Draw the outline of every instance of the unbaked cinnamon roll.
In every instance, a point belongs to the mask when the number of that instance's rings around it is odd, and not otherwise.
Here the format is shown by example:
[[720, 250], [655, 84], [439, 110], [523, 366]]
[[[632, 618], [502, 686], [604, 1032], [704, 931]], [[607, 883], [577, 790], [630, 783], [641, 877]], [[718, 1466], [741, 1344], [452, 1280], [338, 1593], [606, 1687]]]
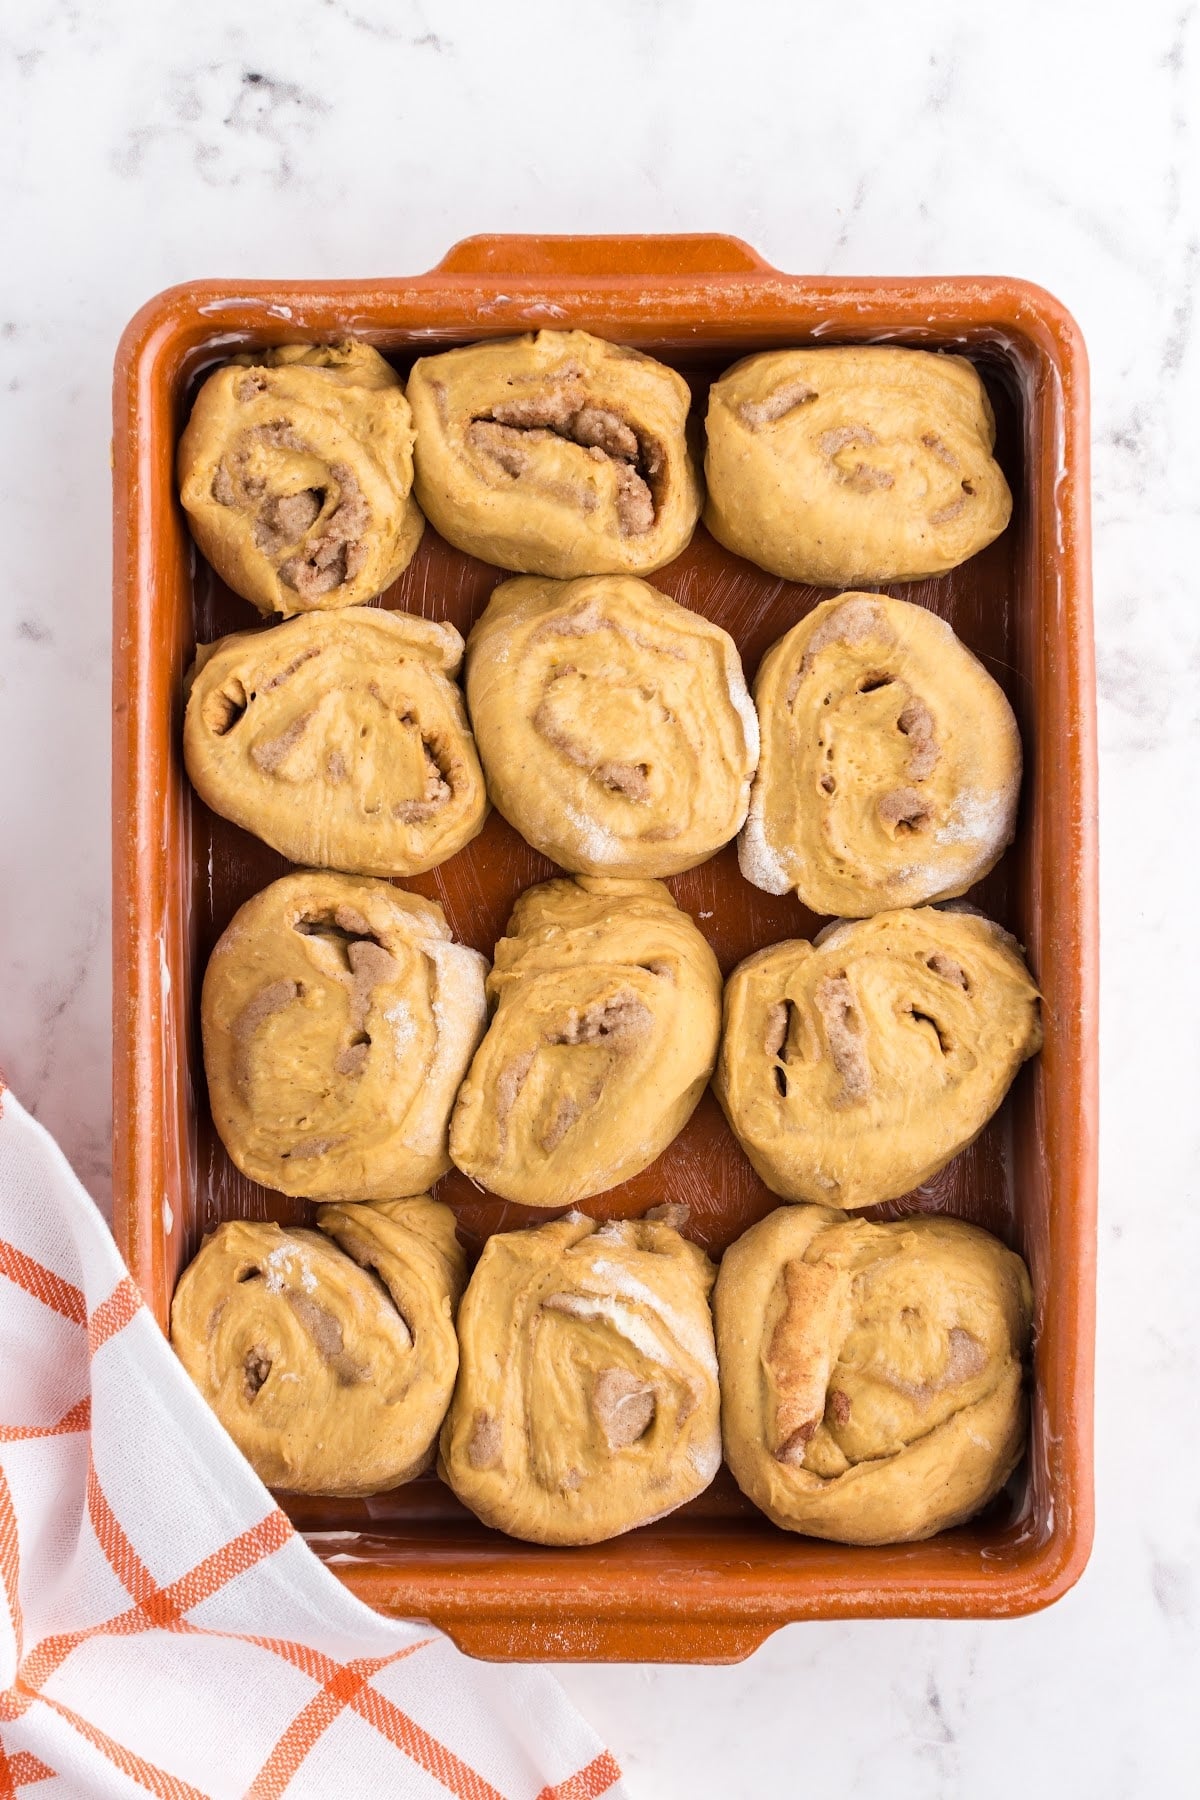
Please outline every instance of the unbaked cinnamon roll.
[[331, 345], [290, 345], [239, 356], [209, 376], [200, 390], [177, 451], [180, 497], [199, 548], [226, 584], [266, 615], [345, 607], [378, 596], [408, 565], [420, 539], [424, 523], [413, 496], [413, 421], [400, 379], [384, 358], [366, 344], [348, 342]]
[[804, 904], [819, 915], [854, 916], [961, 895], [993, 867], [1014, 835], [1021, 773], [1021, 743], [1012, 710], [996, 682], [935, 613], [902, 600], [857, 592], [821, 603], [766, 653], [754, 685], [763, 747], [738, 856], [744, 876], [770, 893], [794, 889]]
[[715, 956], [695, 926], [660, 883], [584, 878], [552, 881], [529, 889], [518, 900], [487, 983], [493, 1016], [457, 1099], [451, 1124], [450, 1153], [458, 1168], [492, 1193], [534, 1206], [559, 1207], [615, 1187], [650, 1165], [689, 1119], [711, 1075], [719, 1035], [721, 980]]
[[405, 1483], [430, 1466], [459, 1365], [453, 1314], [466, 1276], [451, 1210], [424, 1196], [377, 1204], [321, 1207], [317, 1231], [240, 1220], [222, 1224], [209, 1236], [178, 1282], [171, 1313], [171, 1341], [188, 1373], [262, 1479], [274, 1487], [308, 1494], [367, 1495]]
[[566, 869], [585, 874], [658, 878], [701, 864], [734, 836], [745, 818], [758, 750], [758, 726], [733, 640], [720, 628], [636, 578], [600, 576], [564, 583], [527, 578], [501, 583], [470, 634], [466, 693], [493, 803], [528, 842]]
[[932, 576], [952, 569], [993, 541], [1007, 526], [1013, 508], [1008, 485], [993, 455], [995, 423], [988, 395], [973, 365], [963, 357], [888, 346], [846, 346], [762, 352], [735, 364], [711, 389], [707, 421], [707, 526], [723, 545], [784, 579], [830, 587]]
[[1016, 943], [1001, 927], [978, 915], [927, 908], [892, 912], [828, 928], [815, 942], [788, 941], [765, 948], [739, 965], [726, 984], [722, 1043], [714, 1086], [734, 1133], [767, 1187], [784, 1198], [855, 1210], [898, 1197], [925, 1182], [975, 1138], [999, 1106], [1021, 1063], [1042, 1047], [1038, 994]]
[[459, 690], [452, 679], [461, 662], [463, 641], [454, 627], [407, 614], [361, 608], [337, 614], [310, 614], [266, 631], [240, 633], [200, 648], [184, 722], [184, 759], [194, 786], [211, 809], [260, 837], [294, 863], [378, 876], [404, 876], [435, 868], [477, 835], [488, 813], [485, 785]]
[[691, 396], [683, 377], [649, 357], [580, 332], [542, 331], [522, 337], [481, 343], [417, 361], [407, 387], [417, 431], [416, 494], [441, 536], [458, 548], [503, 568], [563, 578], [600, 573], [649, 574], [677, 556], [692, 536], [701, 507], [701, 486], [684, 434]]
[[250, 1178], [287, 1194], [318, 1199], [381, 1200], [419, 1193], [450, 1168], [446, 1129], [455, 1094], [484, 1027], [486, 959], [453, 941], [440, 906], [381, 881], [305, 871], [279, 879], [240, 908], [214, 948], [204, 978], [201, 1010], [204, 1056], [213, 1121], [235, 1165]]
[[1030, 1345], [1032, 1301], [1024, 1262], [985, 1231], [953, 1219], [923, 1215], [879, 1225], [813, 1206], [781, 1208], [750, 1229], [725, 1253], [714, 1295], [726, 1458], [740, 1487], [776, 1524], [787, 1530], [846, 1543], [874, 1545], [919, 1540], [968, 1519], [1002, 1488], [1021, 1456], [1027, 1428], [1022, 1363]]
[[704, 1491], [721, 1463], [717, 1371], [708, 1298], [715, 1272], [707, 1257], [668, 1224], [650, 1219], [603, 1224], [574, 1213], [536, 1228], [489, 1237], [459, 1312], [460, 1377], [441, 1438], [439, 1471], [455, 1492], [485, 1523], [519, 1538], [545, 1544], [592, 1544], [660, 1518]]

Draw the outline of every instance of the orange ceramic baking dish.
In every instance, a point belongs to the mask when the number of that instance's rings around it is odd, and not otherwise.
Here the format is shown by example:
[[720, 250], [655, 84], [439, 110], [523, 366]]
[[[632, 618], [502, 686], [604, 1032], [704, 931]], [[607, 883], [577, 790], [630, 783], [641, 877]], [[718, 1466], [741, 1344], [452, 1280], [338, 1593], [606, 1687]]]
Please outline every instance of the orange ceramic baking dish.
[[[115, 1214], [118, 1243], [164, 1327], [174, 1282], [206, 1230], [232, 1215], [297, 1219], [306, 1206], [250, 1185], [233, 1169], [211, 1127], [197, 1035], [198, 980], [209, 950], [237, 905], [285, 869], [278, 855], [210, 813], [189, 790], [179, 752], [183, 680], [196, 642], [254, 622], [250, 606], [228, 594], [194, 550], [175, 497], [172, 455], [198, 381], [215, 363], [243, 347], [356, 335], [408, 367], [417, 353], [538, 327], [577, 327], [648, 350], [684, 371], [702, 404], [708, 381], [742, 354], [771, 346], [874, 341], [951, 348], [975, 359], [996, 405], [999, 454], [1016, 497], [1012, 527], [989, 549], [948, 576], [895, 590], [944, 614], [1004, 686], [1020, 720], [1027, 761], [1018, 844], [971, 897], [1024, 941], [1044, 996], [1045, 1045], [984, 1135], [934, 1182], [885, 1211], [940, 1209], [984, 1223], [1024, 1253], [1037, 1294], [1031, 1452], [1006, 1495], [974, 1523], [921, 1544], [871, 1550], [785, 1535], [753, 1511], [725, 1473], [702, 1499], [658, 1524], [597, 1547], [546, 1550], [485, 1530], [432, 1475], [386, 1496], [360, 1500], [281, 1499], [296, 1523], [351, 1590], [380, 1610], [433, 1621], [467, 1651], [490, 1659], [739, 1660], [785, 1621], [852, 1616], [992, 1617], [1023, 1613], [1055, 1600], [1080, 1576], [1093, 1536], [1092, 1425], [1097, 1089], [1097, 959], [1094, 678], [1089, 565], [1088, 413], [1086, 355], [1074, 321], [1047, 293], [1012, 279], [855, 280], [782, 275], [729, 237], [480, 238], [460, 243], [433, 272], [407, 279], [306, 284], [203, 282], [170, 289], [137, 314], [121, 341], [115, 379], [114, 908], [115, 972]], [[710, 1097], [666, 1155], [635, 1181], [589, 1204], [596, 1214], [625, 1215], [667, 1198], [690, 1203], [693, 1234], [715, 1252], [775, 1204], [734, 1143]], [[720, 549], [703, 531], [656, 583], [733, 632], [751, 678], [764, 649], [822, 596], [772, 578]], [[518, 891], [551, 870], [495, 813], [477, 843], [411, 887], [442, 901], [458, 936], [489, 952]], [[726, 971], [751, 949], [815, 926], [793, 897], [771, 898], [744, 882], [731, 850], [670, 884], [710, 938]], [[417, 558], [381, 603], [469, 625], [501, 575], [447, 547], [428, 529]], [[453, 1176], [440, 1185], [469, 1244], [531, 1216]]]

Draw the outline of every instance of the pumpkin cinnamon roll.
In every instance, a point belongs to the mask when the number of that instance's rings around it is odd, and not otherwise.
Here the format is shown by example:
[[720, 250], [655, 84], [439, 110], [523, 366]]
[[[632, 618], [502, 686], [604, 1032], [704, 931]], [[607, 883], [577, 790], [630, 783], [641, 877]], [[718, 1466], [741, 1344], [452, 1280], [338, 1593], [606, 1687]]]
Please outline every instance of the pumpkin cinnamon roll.
[[213, 1121], [235, 1165], [248, 1177], [290, 1195], [319, 1199], [387, 1200], [421, 1191], [449, 1169], [447, 1124], [454, 1097], [485, 1024], [484, 957], [453, 941], [440, 906], [381, 881], [303, 871], [281, 878], [240, 907], [211, 954], [204, 979], [201, 1011], [204, 1057]]
[[1003, 1487], [1024, 1450], [1027, 1417], [1022, 1364], [1030, 1343], [1032, 1303], [1025, 1263], [987, 1232], [951, 1218], [919, 1216], [879, 1225], [810, 1205], [774, 1211], [725, 1252], [714, 1296], [726, 1460], [745, 1495], [783, 1529], [850, 1544], [875, 1545], [919, 1540], [968, 1519]]
[[527, 841], [566, 869], [585, 874], [644, 877], [672, 875], [698, 865], [731, 839], [745, 818], [758, 750], [758, 726], [733, 640], [717, 626], [634, 577], [599, 576], [564, 583], [527, 578], [501, 583], [470, 635], [467, 659], [467, 694], [490, 796]]
[[685, 438], [691, 393], [681, 375], [645, 355], [580, 332], [542, 331], [522, 337], [481, 343], [417, 361], [407, 387], [417, 432], [416, 494], [440, 535], [458, 548], [503, 568], [563, 578], [600, 573], [649, 574], [677, 556], [691, 538], [701, 508], [701, 484]]
[[190, 1376], [262, 1479], [272, 1486], [306, 1494], [367, 1495], [405, 1483], [430, 1466], [459, 1365], [453, 1315], [466, 1276], [451, 1210], [424, 1196], [374, 1204], [322, 1207], [316, 1231], [241, 1220], [222, 1224], [208, 1237], [178, 1283], [171, 1311], [171, 1342]]
[[544, 1226], [489, 1237], [459, 1311], [460, 1378], [441, 1437], [439, 1471], [461, 1500], [489, 1526], [543, 1544], [593, 1544], [661, 1517], [704, 1491], [721, 1461], [717, 1371], [708, 1299], [715, 1272], [707, 1257], [668, 1224], [649, 1218], [600, 1224], [575, 1212]]
[[995, 422], [985, 387], [972, 364], [962, 357], [896, 347], [848, 346], [765, 352], [736, 363], [711, 389], [707, 420], [707, 527], [724, 546], [786, 580], [831, 587], [933, 576], [954, 568], [997, 538], [1009, 522], [1013, 501], [1005, 478], [994, 458]]
[[494, 1013], [455, 1104], [451, 1125], [450, 1153], [458, 1168], [490, 1192], [534, 1206], [559, 1207], [612, 1188], [646, 1168], [683, 1128], [705, 1088], [716, 1054], [720, 1023], [721, 976], [712, 950], [662, 884], [583, 877], [536, 885], [521, 896], [496, 951], [487, 991]]
[[1012, 710], [998, 685], [940, 617], [917, 605], [887, 596], [853, 593], [820, 604], [766, 653], [754, 685], [763, 747], [738, 856], [743, 873], [754, 884], [776, 894], [794, 888], [804, 905], [821, 915], [854, 916], [961, 895], [992, 868], [1014, 836], [1021, 771], [1021, 743]]
[[239, 356], [209, 376], [200, 390], [177, 451], [180, 497], [198, 547], [227, 585], [266, 615], [345, 607], [371, 599], [391, 584], [412, 559], [424, 526], [413, 495], [413, 421], [400, 379], [384, 358], [366, 344], [347, 342], [333, 345], [290, 345]]
[[731, 1127], [764, 1183], [783, 1198], [854, 1210], [899, 1197], [929, 1179], [975, 1138], [999, 1106], [1021, 1063], [1042, 1047], [1038, 993], [1015, 941], [997, 925], [978, 915], [929, 909], [890, 912], [828, 928], [814, 942], [788, 941], [763, 949], [739, 965], [726, 985], [722, 1045], [714, 1085]]
[[194, 787], [213, 810], [258, 836], [294, 863], [380, 876], [409, 875], [438, 866], [478, 834], [488, 813], [485, 785], [455, 676], [464, 646], [455, 628], [406, 614], [361, 608], [338, 614], [310, 614], [266, 631], [240, 633], [200, 648], [184, 722], [184, 759]]

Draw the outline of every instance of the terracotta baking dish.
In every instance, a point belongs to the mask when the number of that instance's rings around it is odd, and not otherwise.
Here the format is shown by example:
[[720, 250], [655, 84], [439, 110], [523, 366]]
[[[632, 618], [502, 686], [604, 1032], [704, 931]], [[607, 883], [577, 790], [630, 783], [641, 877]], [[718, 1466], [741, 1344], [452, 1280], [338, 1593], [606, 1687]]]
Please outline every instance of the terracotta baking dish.
[[[296, 1219], [306, 1207], [245, 1183], [226, 1158], [209, 1122], [196, 1023], [198, 982], [208, 951], [238, 904], [284, 870], [277, 855], [207, 811], [190, 792], [179, 758], [182, 683], [195, 643], [253, 623], [252, 608], [224, 590], [194, 552], [173, 492], [173, 449], [201, 373], [238, 347], [355, 334], [406, 367], [417, 353], [486, 336], [573, 325], [644, 348], [679, 366], [702, 397], [710, 378], [748, 350], [809, 342], [886, 341], [963, 350], [976, 360], [996, 404], [1000, 455], [1017, 500], [1012, 527], [987, 551], [948, 577], [894, 590], [945, 615], [1006, 688], [1024, 734], [1026, 773], [1019, 844], [971, 897], [1023, 940], [1045, 997], [1045, 1045], [983, 1137], [936, 1181], [887, 1211], [941, 1209], [987, 1224], [1029, 1259], [1038, 1303], [1031, 1453], [1007, 1495], [975, 1523], [916, 1546], [868, 1550], [823, 1544], [780, 1533], [746, 1504], [725, 1473], [702, 1499], [663, 1522], [593, 1549], [531, 1548], [481, 1527], [432, 1476], [375, 1500], [282, 1502], [338, 1576], [375, 1608], [434, 1621], [467, 1651], [486, 1658], [714, 1661], [741, 1659], [785, 1621], [849, 1616], [991, 1617], [1027, 1612], [1058, 1598], [1083, 1571], [1093, 1534], [1092, 1429], [1097, 1079], [1097, 961], [1094, 680], [1089, 563], [1087, 368], [1080, 333], [1061, 305], [1039, 289], [1007, 279], [855, 280], [782, 276], [732, 238], [672, 238], [475, 238], [458, 245], [432, 273], [399, 280], [272, 285], [207, 281], [170, 290], [139, 312], [120, 342], [115, 387], [114, 871], [116, 1236], [139, 1284], [164, 1326], [175, 1279], [208, 1228], [230, 1215]], [[669, 1152], [639, 1179], [589, 1205], [599, 1215], [625, 1215], [667, 1198], [689, 1202], [694, 1235], [716, 1252], [775, 1203], [737, 1149], [710, 1097]], [[733, 632], [751, 678], [764, 649], [821, 595], [771, 578], [721, 550], [700, 530], [688, 552], [655, 580]], [[551, 871], [495, 814], [476, 845], [411, 886], [442, 901], [458, 936], [489, 952], [518, 891]], [[816, 926], [796, 902], [750, 888], [729, 853], [670, 884], [710, 937], [726, 970], [753, 948]], [[429, 530], [416, 560], [382, 602], [468, 626], [501, 575], [449, 549]], [[452, 1177], [441, 1185], [469, 1244], [531, 1216]]]

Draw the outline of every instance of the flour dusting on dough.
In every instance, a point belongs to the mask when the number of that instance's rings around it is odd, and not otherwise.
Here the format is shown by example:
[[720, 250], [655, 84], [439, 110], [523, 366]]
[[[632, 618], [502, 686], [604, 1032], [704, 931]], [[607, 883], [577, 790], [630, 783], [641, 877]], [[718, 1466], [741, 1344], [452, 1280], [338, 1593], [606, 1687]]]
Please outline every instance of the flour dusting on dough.
[[397, 1059], [401, 1058], [414, 1040], [416, 1028], [410, 1009], [404, 1000], [399, 1000], [384, 1012], [384, 1019], [393, 1026], [393, 1050]]
[[939, 844], [954, 843], [978, 843], [981, 852], [990, 852], [1000, 842], [1008, 824], [1010, 797], [1006, 791], [983, 794], [971, 789], [965, 789], [956, 796], [947, 818], [937, 831], [936, 840]]
[[622, 853], [620, 842], [615, 835], [596, 820], [587, 816], [571, 805], [563, 805], [563, 814], [577, 835], [577, 853], [592, 862], [603, 863], [610, 862], [620, 857]]
[[609, 1324], [635, 1348], [652, 1361], [669, 1367], [672, 1363], [672, 1356], [655, 1331], [640, 1315], [611, 1296], [603, 1295], [562, 1294], [549, 1296], [543, 1304], [548, 1310], [562, 1312], [574, 1317], [600, 1319]]
[[684, 1350], [715, 1376], [717, 1372], [714, 1347], [710, 1336], [697, 1321], [685, 1318], [666, 1306], [652, 1289], [615, 1263], [605, 1259], [596, 1259], [591, 1265], [590, 1273], [607, 1283], [614, 1294], [644, 1306], [660, 1317]]
[[706, 1442], [690, 1445], [688, 1451], [688, 1457], [697, 1473], [706, 1484], [714, 1479], [720, 1467], [722, 1456], [722, 1446], [719, 1432]]
[[487, 960], [479, 953], [464, 945], [431, 938], [419, 947], [431, 963], [430, 1006], [434, 1027], [435, 1045], [423, 1083], [423, 1099], [417, 1100], [405, 1142], [422, 1153], [435, 1154], [443, 1147], [445, 1136], [445, 1095], [461, 1082], [472, 1054], [483, 1032], [486, 1016], [484, 984], [488, 968]]
[[284, 1243], [269, 1252], [265, 1260], [265, 1285], [270, 1292], [279, 1292], [295, 1284], [297, 1276], [304, 1291], [311, 1294], [318, 1284], [302, 1250], [294, 1243]]
[[746, 879], [761, 890], [773, 894], [781, 895], [789, 891], [793, 884], [776, 849], [768, 841], [765, 834], [761, 794], [756, 790], [752, 795], [746, 820], [738, 840], [738, 861], [741, 872]]
[[760, 732], [758, 716], [740, 667], [736, 660], [731, 656], [727, 668], [729, 698], [742, 723], [748, 757], [753, 764], [757, 765], [760, 753]]

